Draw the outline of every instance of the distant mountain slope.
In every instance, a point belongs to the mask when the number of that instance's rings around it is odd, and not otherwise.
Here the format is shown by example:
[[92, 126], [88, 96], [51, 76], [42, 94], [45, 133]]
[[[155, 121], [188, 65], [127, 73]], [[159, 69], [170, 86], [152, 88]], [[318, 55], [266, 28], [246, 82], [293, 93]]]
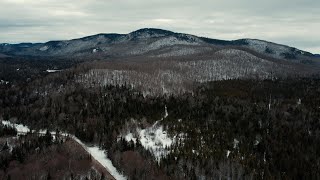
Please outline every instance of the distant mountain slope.
[[147, 55], [159, 57], [177, 56], [212, 53], [212, 51], [216, 51], [223, 48], [244, 48], [255, 52], [267, 57], [279, 59], [294, 60], [292, 61], [307, 63], [314, 63], [318, 57], [308, 52], [291, 47], [261, 40], [249, 39], [244, 39], [229, 41], [206, 38], [187, 34], [177, 33], [161, 29], [145, 28], [126, 34], [99, 34], [72, 40], [58, 41], [51, 41], [44, 43], [38, 43], [4, 44], [0, 44], [0, 53], [13, 56], [56, 57], [73, 58], [98, 59], [124, 57], [139, 56]]
[[318, 73], [318, 69], [305, 64], [294, 63], [286, 61], [276, 61], [266, 60], [253, 55], [245, 51], [234, 49], [222, 49], [209, 56], [191, 56], [163, 58], [159, 61], [155, 61], [152, 57], [145, 57], [143, 61], [137, 62], [134, 58], [124, 62], [106, 61], [97, 61], [80, 65], [78, 69], [88, 69], [84, 72], [78, 72], [76, 76], [75, 81], [88, 87], [113, 85], [114, 86], [121, 85], [136, 89], [146, 95], [180, 94], [186, 92], [191, 92], [195, 88], [194, 84], [199, 84], [214, 81], [220, 81], [234, 79], [249, 79], [260, 80], [296, 77], [305, 77]]

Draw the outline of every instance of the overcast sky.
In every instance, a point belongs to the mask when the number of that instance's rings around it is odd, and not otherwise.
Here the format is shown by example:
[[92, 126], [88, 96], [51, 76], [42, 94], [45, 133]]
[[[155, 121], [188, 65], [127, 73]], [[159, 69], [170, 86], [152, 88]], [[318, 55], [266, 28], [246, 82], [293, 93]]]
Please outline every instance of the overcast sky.
[[213, 38], [220, 39], [227, 39], [254, 38], [267, 40], [292, 46], [315, 53], [320, 53], [320, 0], [98, 0], [0, 0], [0, 42], [7, 43], [30, 42], [44, 42], [50, 40], [61, 40], [81, 37], [99, 33], [128, 33], [135, 30], [146, 27], [152, 27], [159, 28]]

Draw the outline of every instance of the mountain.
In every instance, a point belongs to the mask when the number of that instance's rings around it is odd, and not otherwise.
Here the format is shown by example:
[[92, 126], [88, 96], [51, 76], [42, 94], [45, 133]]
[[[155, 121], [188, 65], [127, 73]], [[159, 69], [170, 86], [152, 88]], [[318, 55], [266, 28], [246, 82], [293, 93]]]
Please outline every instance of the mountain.
[[99, 34], [78, 39], [58, 41], [51, 41], [44, 43], [32, 43], [10, 44], [0, 44], [0, 53], [13, 56], [49, 57], [77, 58], [94, 59], [117, 58], [121, 57], [144, 56], [156, 56], [160, 57], [167, 56], [177, 56], [209, 53], [226, 48], [236, 48], [251, 53], [255, 53], [256, 56], [265, 56], [270, 58], [291, 60], [305, 63], [315, 62], [316, 56], [308, 52], [291, 47], [270, 42], [254, 39], [243, 39], [230, 41], [206, 38], [187, 34], [177, 33], [170, 31], [159, 29], [149, 28], [145, 28], [126, 34]]
[[294, 48], [265, 41], [252, 39], [244, 39], [228, 41], [205, 38], [158, 29], [143, 29], [127, 34], [100, 34], [67, 41], [52, 41], [45, 43], [0, 44], [0, 179], [72, 179], [115, 179], [147, 179], [268, 179], [320, 179], [320, 150], [319, 97], [320, 77], [319, 56]]
[[[231, 41], [212, 39], [185, 34], [159, 29], [145, 28], [126, 34], [99, 34], [71, 40], [59, 41], [51, 41], [43, 43], [0, 44], [0, 63], [3, 68], [0, 72], [0, 79], [10, 82], [18, 79], [26, 81], [46, 73], [69, 68], [76, 64], [88, 61], [88, 63], [78, 65], [87, 71], [77, 71], [77, 75], [74, 80], [87, 86], [124, 85], [130, 85], [145, 94], [153, 95], [164, 94], [174, 94], [192, 91], [193, 86], [190, 84], [222, 80], [237, 79], [272, 79], [294, 77], [304, 77], [319, 73], [320, 67], [320, 58], [308, 52], [291, 47], [261, 40], [251, 39], [243, 39]], [[93, 60], [102, 60], [97, 63]]]

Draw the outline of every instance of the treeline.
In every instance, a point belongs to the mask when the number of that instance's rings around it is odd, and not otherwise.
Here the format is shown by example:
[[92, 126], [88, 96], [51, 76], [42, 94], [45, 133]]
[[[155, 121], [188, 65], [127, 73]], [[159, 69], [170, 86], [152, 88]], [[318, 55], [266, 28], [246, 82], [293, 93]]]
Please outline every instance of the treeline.
[[52, 70], [56, 69], [60, 70], [69, 68], [75, 65], [80, 63], [80, 61], [71, 59], [66, 60], [66, 59], [53, 58], [53, 59], [44, 58], [26, 57], [0, 57], [0, 80], [4, 80], [13, 84], [20, 84], [32, 81], [36, 79], [45, 77], [49, 73], [45, 71], [49, 69]]
[[25, 135], [19, 135], [19, 139], [12, 146], [10, 150], [10, 148], [7, 141], [2, 147], [2, 149], [0, 155], [0, 169], [5, 171], [7, 167], [8, 167], [10, 162], [15, 161], [22, 163], [24, 162], [28, 155], [36, 152], [39, 153], [54, 143], [57, 144], [61, 144], [60, 140], [56, 139], [54, 142], [52, 136], [49, 132], [44, 135], [45, 136], [40, 136], [37, 134], [29, 133]]
[[92, 157], [77, 143], [70, 138], [59, 135], [58, 131], [54, 137], [48, 131], [46, 134], [28, 133], [25, 135], [19, 135], [19, 138], [14, 138], [7, 137], [5, 142], [0, 141], [0, 179], [43, 179], [47, 180], [54, 179], [72, 179], [76, 180], [81, 179], [109, 179], [110, 175], [104, 175], [103, 171], [92, 161]]

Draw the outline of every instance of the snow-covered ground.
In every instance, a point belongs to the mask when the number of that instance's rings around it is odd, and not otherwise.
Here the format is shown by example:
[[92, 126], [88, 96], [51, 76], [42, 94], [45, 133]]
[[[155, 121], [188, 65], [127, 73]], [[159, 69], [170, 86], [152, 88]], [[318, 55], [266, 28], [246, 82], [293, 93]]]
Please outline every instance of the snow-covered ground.
[[[77, 138], [73, 135], [71, 135], [67, 133], [62, 133], [62, 135], [67, 135], [70, 137], [79, 144], [96, 160], [103, 166], [107, 169], [110, 174], [117, 180], [124, 180], [128, 179], [117, 171], [117, 170], [113, 165], [110, 159], [108, 159], [105, 153], [105, 151], [96, 146], [88, 146], [82, 142]], [[3, 125], [10, 126], [16, 128], [18, 132], [18, 134], [25, 134], [31, 131], [30, 130], [28, 127], [21, 124], [14, 124], [9, 121], [1, 121]], [[48, 131], [46, 130], [40, 130], [39, 132], [40, 134], [44, 134]], [[50, 132], [54, 137], [56, 134], [56, 132]]]
[[139, 140], [141, 144], [146, 150], [150, 151], [158, 162], [160, 162], [161, 158], [165, 157], [170, 153], [172, 145], [177, 142], [183, 137], [183, 134], [177, 135], [170, 137], [167, 132], [160, 123], [162, 120], [168, 116], [167, 107], [165, 107], [165, 112], [164, 116], [161, 120], [157, 121], [150, 127], [144, 129], [138, 128], [136, 128], [134, 133], [129, 132], [123, 136], [124, 135], [120, 136], [122, 137], [128, 142], [132, 141], [131, 140], [135, 143]]
[[154, 125], [148, 128], [144, 129], [137, 128], [134, 133], [129, 133], [123, 136], [126, 141], [129, 142], [132, 140], [135, 143], [139, 140], [141, 144], [145, 149], [150, 151], [153, 155], [157, 161], [160, 161], [162, 157], [163, 157], [167, 156], [170, 152], [170, 148], [172, 144], [176, 142], [176, 136], [174, 137], [170, 137], [160, 124], [159, 126], [158, 124], [158, 120]]
[[[2, 124], [4, 125], [14, 127], [17, 131], [17, 135], [26, 134], [31, 131], [30, 128], [22, 124], [16, 124], [12, 123], [9, 121], [4, 121], [3, 119]], [[39, 134], [43, 134], [43, 135], [47, 133], [47, 130], [46, 129], [42, 129], [36, 132]], [[56, 132], [52, 131], [54, 132], [50, 132], [50, 133], [55, 139]], [[58, 133], [61, 135], [66, 136], [70, 135], [67, 133]], [[33, 133], [37, 131], [33, 130], [32, 130]]]
[[[152, 152], [152, 153], [155, 157], [157, 161], [160, 161], [162, 157], [163, 157], [167, 156], [170, 152], [169, 148], [170, 148], [175, 141], [175, 137], [172, 138], [168, 136], [167, 132], [165, 130], [164, 131], [162, 126], [158, 126], [156, 125], [149, 128], [144, 129], [140, 130], [139, 135], [139, 139], [141, 143], [142, 146], [146, 149]], [[130, 139], [127, 137], [126, 135], [126, 139]]]

